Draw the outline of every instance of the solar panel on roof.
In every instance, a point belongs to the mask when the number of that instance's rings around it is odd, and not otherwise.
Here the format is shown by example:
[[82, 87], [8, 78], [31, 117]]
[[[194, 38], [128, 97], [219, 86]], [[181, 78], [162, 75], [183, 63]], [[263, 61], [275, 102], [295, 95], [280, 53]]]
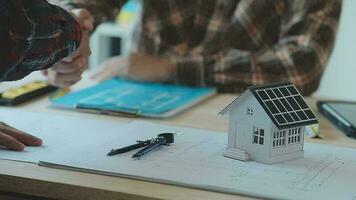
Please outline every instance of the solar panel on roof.
[[273, 100], [273, 103], [276, 105], [280, 112], [286, 112], [286, 110], [280, 101], [277, 99], [278, 100]]
[[309, 119], [313, 119], [316, 118], [316, 117], [312, 111], [310, 110], [305, 110], [305, 114], [307, 115]]
[[293, 111], [293, 108], [290, 106], [285, 98], [281, 98], [280, 100], [284, 106], [285, 106], [288, 111]]
[[290, 112], [290, 113], [292, 117], [295, 121], [299, 121], [300, 119], [295, 112]]
[[277, 118], [278, 123], [282, 124], [286, 123], [286, 122], [283, 116], [279, 114], [277, 115], [275, 115], [276, 120]]
[[282, 127], [296, 125], [311, 124], [317, 122], [316, 116], [311, 110], [302, 97], [298, 91], [293, 85], [289, 84], [281, 84], [279, 85], [265, 86], [252, 88], [254, 94], [268, 114], [275, 123], [277, 127]]
[[266, 90], [267, 93], [271, 99], [277, 98], [276, 97], [276, 96], [272, 90]]
[[299, 118], [303, 120], [307, 120], [308, 119], [306, 115], [305, 115], [303, 111], [298, 111], [296, 112]]
[[287, 97], [286, 99], [290, 106], [292, 106], [293, 110], [299, 110], [300, 108], [298, 104], [293, 97]]
[[284, 115], [283, 113], [283, 117], [287, 120], [286, 121], [290, 123], [293, 122], [294, 122], [294, 121], [290, 114], [289, 113], [285, 113]]
[[283, 95], [285, 96], [289, 96], [290, 94], [286, 88], [284, 87], [280, 88], [279, 88]]
[[258, 93], [261, 98], [261, 99], [265, 100], [269, 99], [268, 95], [263, 91], [259, 91]]
[[265, 101], [265, 103], [269, 109], [273, 114], [279, 113], [279, 112], [277, 108], [273, 103], [272, 101]]
[[288, 91], [293, 95], [298, 95], [299, 94], [295, 87], [294, 86], [291, 86], [287, 87]]
[[277, 96], [278, 97], [283, 97], [283, 95], [280, 91], [280, 90], [276, 88], [272, 90], [274, 91], [274, 92]]
[[298, 104], [299, 105], [300, 105], [302, 109], [307, 109], [308, 107], [308, 106], [304, 101], [301, 96], [295, 96], [294, 98]]

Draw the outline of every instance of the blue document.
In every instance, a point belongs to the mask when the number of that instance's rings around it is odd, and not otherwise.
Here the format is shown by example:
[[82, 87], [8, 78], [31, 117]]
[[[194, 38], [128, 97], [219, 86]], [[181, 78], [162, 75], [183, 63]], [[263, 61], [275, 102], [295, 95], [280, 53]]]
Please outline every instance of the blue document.
[[169, 117], [209, 97], [216, 93], [215, 88], [196, 88], [162, 84], [137, 82], [118, 79], [111, 79], [98, 84], [98, 85], [76, 92], [70, 93], [62, 97], [58, 98], [52, 100], [54, 106], [64, 107], [88, 110], [99, 111], [105, 113], [126, 113], [140, 116], [155, 117]]

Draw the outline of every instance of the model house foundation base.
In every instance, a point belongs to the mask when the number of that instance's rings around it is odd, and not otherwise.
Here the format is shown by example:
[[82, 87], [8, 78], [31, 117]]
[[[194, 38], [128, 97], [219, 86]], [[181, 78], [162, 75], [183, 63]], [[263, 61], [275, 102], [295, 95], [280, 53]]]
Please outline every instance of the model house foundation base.
[[226, 157], [227, 157], [243, 161], [247, 161], [251, 159], [247, 152], [244, 150], [235, 148], [231, 148], [227, 147], [225, 150], [224, 154], [222, 154]]

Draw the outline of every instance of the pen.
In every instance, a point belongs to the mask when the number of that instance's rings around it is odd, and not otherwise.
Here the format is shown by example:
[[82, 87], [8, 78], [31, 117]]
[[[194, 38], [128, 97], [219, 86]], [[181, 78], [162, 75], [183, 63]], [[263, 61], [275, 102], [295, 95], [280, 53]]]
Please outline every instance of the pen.
[[130, 151], [136, 149], [149, 145], [151, 142], [151, 140], [147, 140], [145, 141], [137, 141], [137, 144], [135, 144], [125, 147], [117, 149], [113, 149], [106, 155], [109, 156], [113, 156], [113, 155], [125, 153]]

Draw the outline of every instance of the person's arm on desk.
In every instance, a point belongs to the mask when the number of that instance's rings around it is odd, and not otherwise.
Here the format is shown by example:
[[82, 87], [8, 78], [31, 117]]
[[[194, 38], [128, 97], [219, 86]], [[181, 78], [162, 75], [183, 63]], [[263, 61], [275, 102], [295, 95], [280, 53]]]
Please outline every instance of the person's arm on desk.
[[116, 56], [108, 59], [101, 64], [98, 68], [103, 70], [93, 76], [92, 78], [100, 81], [118, 76], [126, 79], [138, 81], [155, 82], [165, 82], [171, 80], [173, 75], [174, 65], [169, 59], [161, 58], [157, 56], [152, 56], [144, 54], [137, 53], [133, 53], [127, 57], [120, 56]]
[[[51, 67], [61, 59], [71, 55], [76, 52], [82, 39], [82, 30], [80, 24], [66, 11], [56, 6], [51, 5], [43, 0], [34, 0], [30, 1], [24, 0], [13, 0], [9, 1], [0, 1], [0, 42], [2, 46], [0, 53], [0, 81], [7, 81], [20, 79], [27, 75], [33, 71], [45, 69]], [[31, 146], [38, 146], [42, 144], [41, 140], [35, 137], [9, 126], [0, 121], [0, 146], [13, 150], [22, 151], [26, 145]]]

